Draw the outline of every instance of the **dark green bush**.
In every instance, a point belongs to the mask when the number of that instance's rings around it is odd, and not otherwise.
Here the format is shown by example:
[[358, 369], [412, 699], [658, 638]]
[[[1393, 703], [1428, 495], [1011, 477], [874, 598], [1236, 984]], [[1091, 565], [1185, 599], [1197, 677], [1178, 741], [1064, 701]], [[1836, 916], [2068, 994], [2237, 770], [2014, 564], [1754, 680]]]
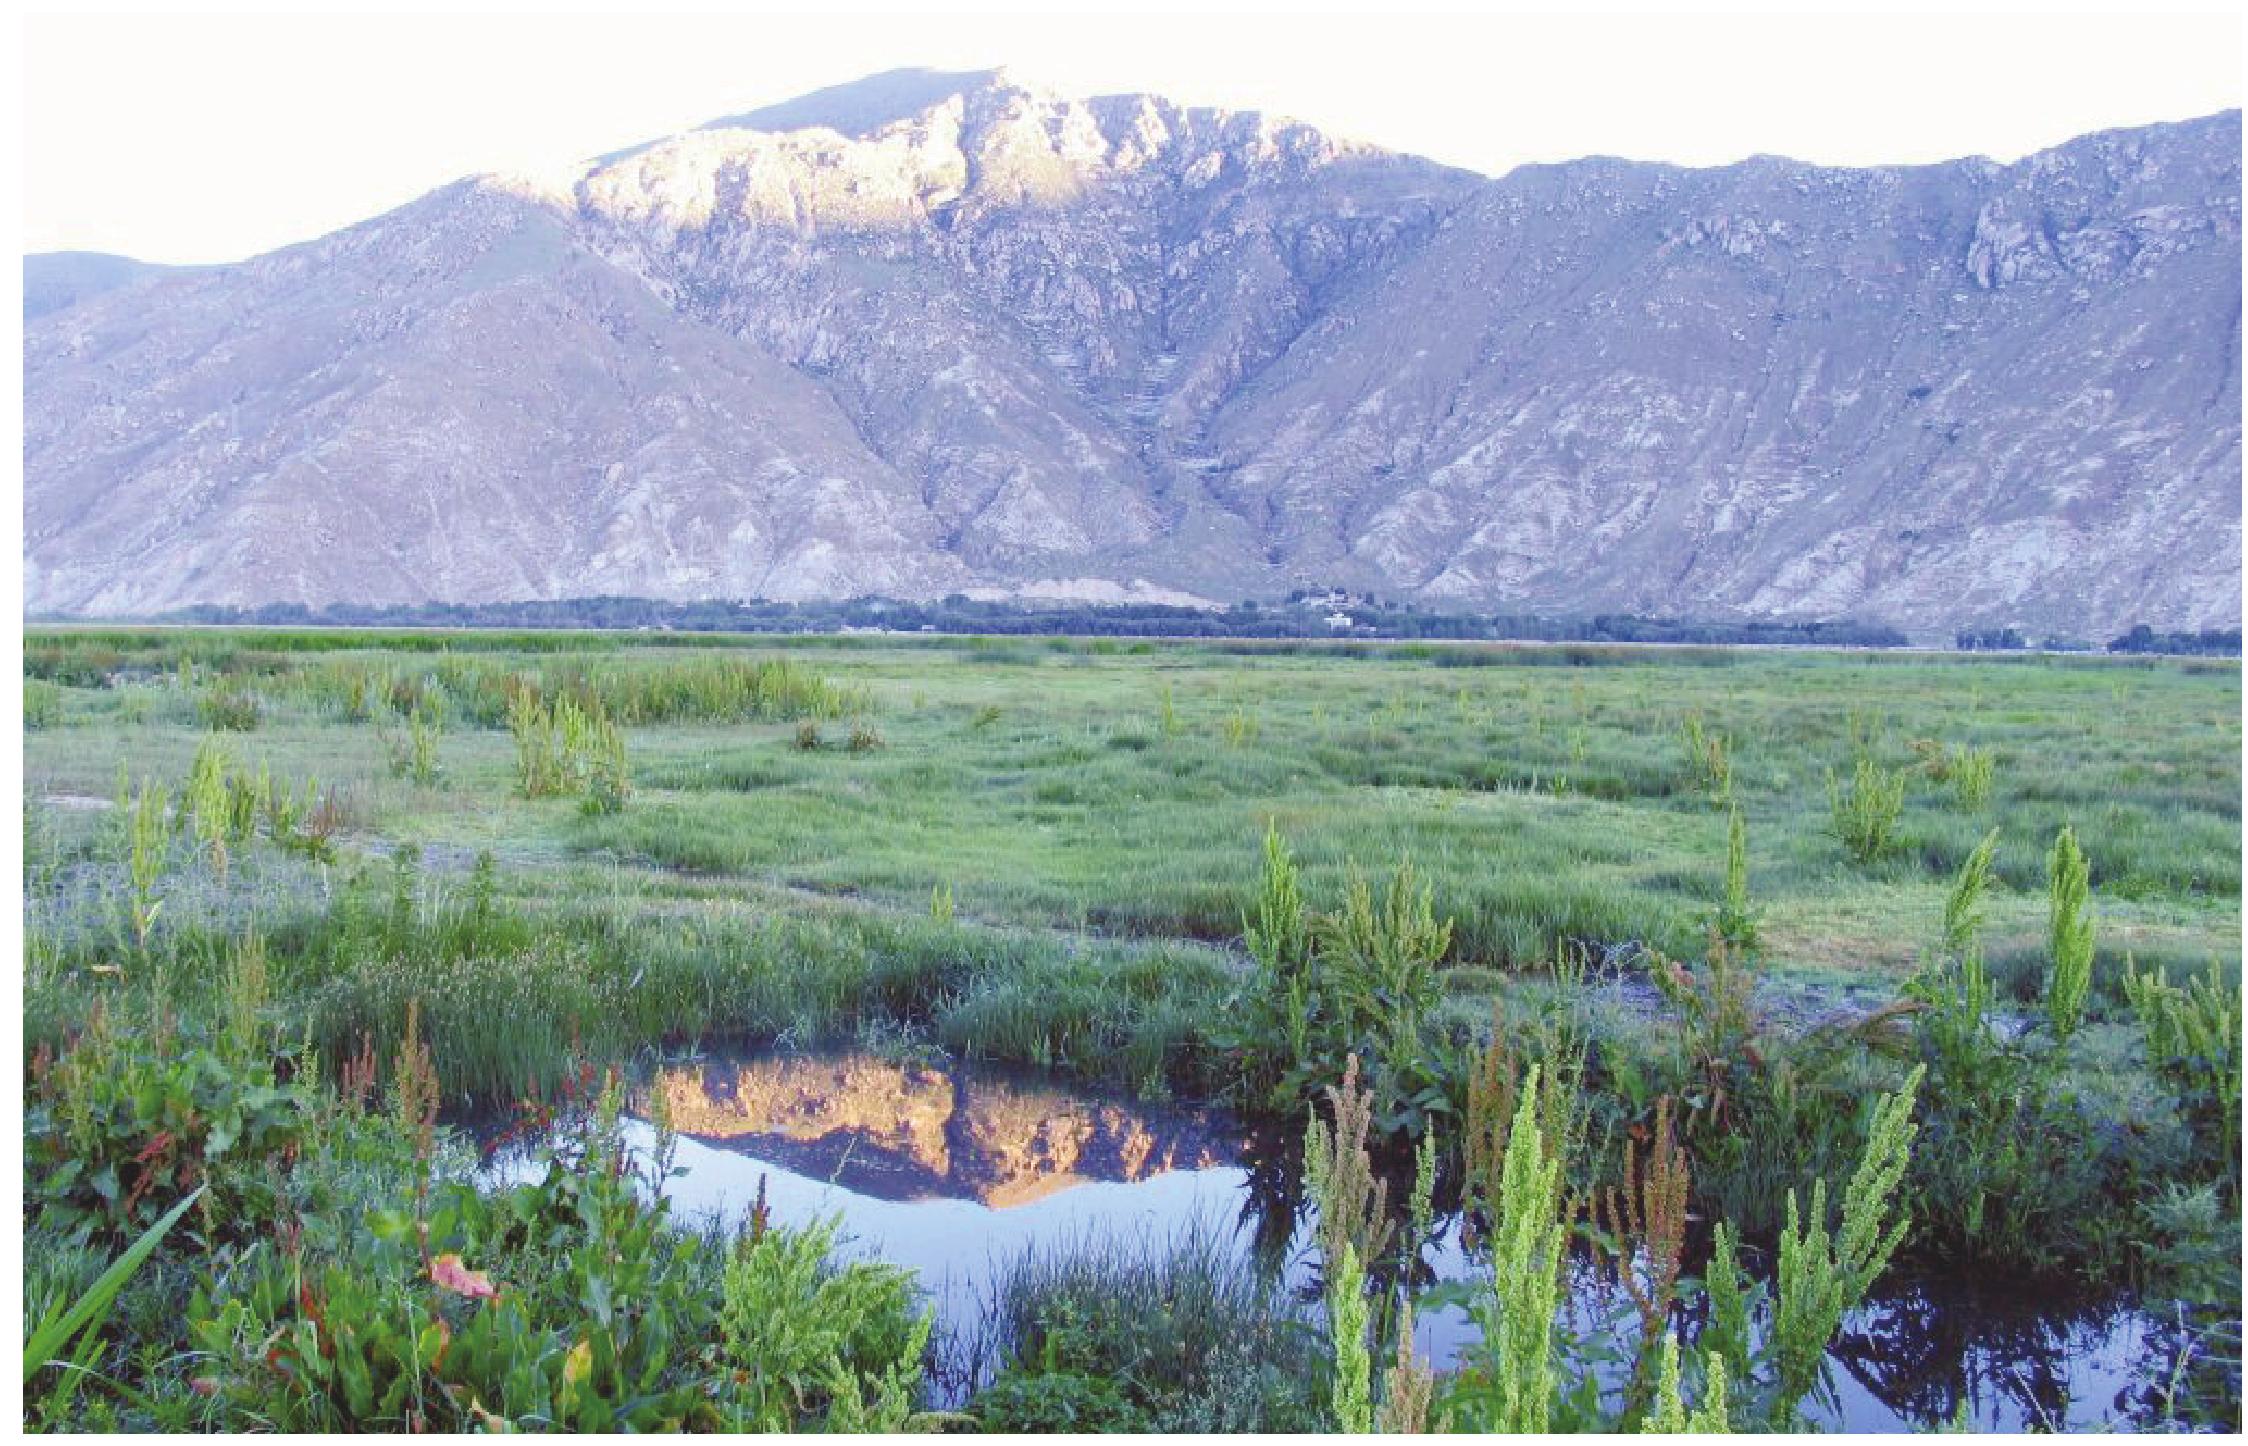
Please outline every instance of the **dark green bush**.
[[25, 1205], [48, 1229], [82, 1229], [98, 1240], [123, 1241], [143, 1230], [198, 1184], [214, 1183], [201, 1219], [218, 1230], [238, 1234], [257, 1230], [278, 1196], [262, 1166], [296, 1147], [302, 1125], [290, 1090], [277, 1083], [271, 1062], [232, 1060], [207, 1047], [147, 1030], [115, 1028], [99, 1015], [94, 1026], [57, 1059], [35, 1059], [24, 1106]]
[[1149, 1417], [1111, 1380], [1067, 1370], [1009, 1368], [975, 1398], [974, 1414], [983, 1431], [995, 1433], [1053, 1434], [1064, 1433], [1147, 1433], [1151, 1428]]

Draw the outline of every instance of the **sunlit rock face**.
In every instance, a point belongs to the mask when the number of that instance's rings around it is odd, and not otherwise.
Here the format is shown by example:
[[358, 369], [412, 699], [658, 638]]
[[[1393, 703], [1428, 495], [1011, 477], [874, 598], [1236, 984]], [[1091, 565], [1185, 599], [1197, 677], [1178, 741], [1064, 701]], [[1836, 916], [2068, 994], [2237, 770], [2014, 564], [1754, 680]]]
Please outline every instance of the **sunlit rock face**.
[[1165, 1112], [1076, 1097], [1059, 1090], [1005, 1078], [959, 1078], [935, 1069], [865, 1056], [775, 1057], [662, 1070], [651, 1084], [681, 1135], [740, 1149], [814, 1178], [833, 1179], [858, 1192], [885, 1198], [957, 1197], [997, 1207], [1023, 1204], [1088, 1181], [1136, 1181], [1173, 1169], [1199, 1169], [1233, 1161], [1239, 1149], [1211, 1117], [1199, 1112]]
[[2235, 625], [2240, 620], [2239, 117], [2090, 136], [2019, 162], [1837, 171], [1767, 157], [1707, 171], [1595, 159], [1486, 178], [1331, 138], [1303, 124], [1141, 97], [1062, 98], [1003, 74], [902, 72], [838, 88], [545, 176], [472, 178], [344, 232], [235, 266], [174, 273], [46, 262], [25, 341], [27, 606], [103, 613], [207, 602], [482, 600], [619, 593], [681, 598], [990, 595], [1249, 597], [1332, 583], [1445, 607], [1879, 618], [1921, 631], [1997, 622], [2101, 637], [2128, 625]]

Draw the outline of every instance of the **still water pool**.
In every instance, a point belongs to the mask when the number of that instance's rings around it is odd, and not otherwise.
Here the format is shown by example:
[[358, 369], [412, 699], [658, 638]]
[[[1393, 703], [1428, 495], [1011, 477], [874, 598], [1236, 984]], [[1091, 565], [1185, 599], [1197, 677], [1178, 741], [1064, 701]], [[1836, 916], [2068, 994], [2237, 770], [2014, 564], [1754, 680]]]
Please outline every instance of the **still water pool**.
[[[626, 1132], [638, 1149], [653, 1143], [645, 1105], [660, 1091], [679, 1137], [668, 1193], [679, 1217], [737, 1223], [762, 1192], [775, 1221], [791, 1225], [840, 1216], [848, 1251], [912, 1268], [953, 1330], [974, 1330], [999, 1268], [1028, 1249], [1063, 1250], [1083, 1242], [1164, 1240], [1202, 1229], [1265, 1265], [1310, 1299], [1317, 1291], [1309, 1208], [1291, 1191], [1284, 1144], [1257, 1138], [1226, 1114], [1075, 1093], [1033, 1075], [936, 1067], [861, 1055], [768, 1054], [705, 1059], [656, 1071]], [[1981, 1430], [2127, 1428], [2182, 1346], [2182, 1332], [2120, 1299], [2062, 1299], [1932, 1280], [1896, 1279], [1848, 1321], [1829, 1354], [1835, 1398], [1813, 1410], [1825, 1425], [1858, 1431], [1909, 1431], [1960, 1419]], [[1569, 1308], [1582, 1324], [1619, 1318], [1623, 1301], [1613, 1279], [1590, 1259], [1573, 1264]], [[1416, 1324], [1422, 1353], [1446, 1365], [1477, 1340], [1463, 1312], [1426, 1310]], [[1438, 1281], [1470, 1276], [1453, 1219], [1423, 1253], [1423, 1267]], [[494, 1155], [495, 1178], [535, 1168], [527, 1141]]]

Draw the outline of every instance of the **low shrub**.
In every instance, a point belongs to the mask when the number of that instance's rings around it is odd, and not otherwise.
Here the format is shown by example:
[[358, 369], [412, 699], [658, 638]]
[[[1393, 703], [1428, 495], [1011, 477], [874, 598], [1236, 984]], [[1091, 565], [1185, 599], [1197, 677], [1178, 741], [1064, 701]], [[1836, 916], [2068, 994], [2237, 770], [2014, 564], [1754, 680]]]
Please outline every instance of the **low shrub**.
[[1279, 1285], [1236, 1254], [1223, 1231], [1196, 1225], [1167, 1240], [1089, 1240], [1026, 1252], [1003, 1268], [986, 1303], [971, 1351], [999, 1368], [968, 1408], [988, 1429], [1127, 1429], [1153, 1431], [1300, 1431], [1325, 1429], [1318, 1332]]
[[262, 711], [258, 695], [238, 682], [228, 681], [214, 685], [202, 693], [197, 704], [198, 715], [205, 729], [243, 732], [254, 731], [261, 721]]
[[1061, 1366], [1057, 1359], [1041, 1360], [1034, 1370], [1011, 1365], [975, 1398], [972, 1414], [984, 1432], [1006, 1434], [1115, 1433], [1145, 1434], [1153, 1430], [1147, 1413], [1130, 1399], [1122, 1387], [1106, 1377], [1081, 1373]]

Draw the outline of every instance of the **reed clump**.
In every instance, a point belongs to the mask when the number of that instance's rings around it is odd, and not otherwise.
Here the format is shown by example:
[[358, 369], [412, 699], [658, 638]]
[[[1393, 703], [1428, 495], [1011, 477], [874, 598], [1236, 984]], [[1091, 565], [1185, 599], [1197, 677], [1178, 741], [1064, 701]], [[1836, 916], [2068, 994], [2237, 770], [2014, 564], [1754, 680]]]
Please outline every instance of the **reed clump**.
[[1830, 815], [1833, 833], [1851, 857], [1861, 863], [1871, 863], [1892, 852], [1909, 779], [1906, 770], [1884, 768], [1869, 756], [1860, 755], [1847, 781], [1839, 779], [1830, 771], [1827, 778]]

